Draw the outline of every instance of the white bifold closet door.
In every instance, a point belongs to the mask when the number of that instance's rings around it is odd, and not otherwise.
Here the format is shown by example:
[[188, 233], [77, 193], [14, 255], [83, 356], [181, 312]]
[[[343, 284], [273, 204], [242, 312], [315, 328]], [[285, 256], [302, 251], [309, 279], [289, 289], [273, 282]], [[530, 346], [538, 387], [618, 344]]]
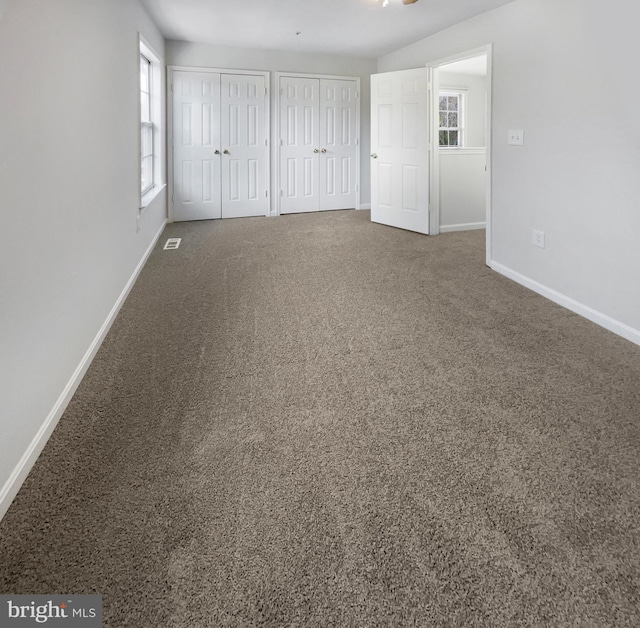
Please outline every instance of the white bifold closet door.
[[208, 72], [175, 71], [173, 75], [173, 194], [174, 220], [179, 221], [268, 215], [267, 182], [267, 131], [265, 117], [266, 95], [265, 76]]
[[290, 213], [355, 208], [357, 188], [356, 173], [357, 151], [357, 82], [350, 79], [326, 79], [295, 77], [280, 77], [280, 176], [281, 180], [280, 213]]

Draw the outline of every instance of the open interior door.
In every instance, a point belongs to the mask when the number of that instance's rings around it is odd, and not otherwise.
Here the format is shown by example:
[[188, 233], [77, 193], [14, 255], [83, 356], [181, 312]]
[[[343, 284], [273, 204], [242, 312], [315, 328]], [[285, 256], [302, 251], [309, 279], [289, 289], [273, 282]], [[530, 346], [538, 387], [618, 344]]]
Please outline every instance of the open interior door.
[[429, 234], [429, 167], [428, 132], [429, 125], [427, 67], [415, 69], [371, 75], [371, 184], [371, 221], [426, 234]]

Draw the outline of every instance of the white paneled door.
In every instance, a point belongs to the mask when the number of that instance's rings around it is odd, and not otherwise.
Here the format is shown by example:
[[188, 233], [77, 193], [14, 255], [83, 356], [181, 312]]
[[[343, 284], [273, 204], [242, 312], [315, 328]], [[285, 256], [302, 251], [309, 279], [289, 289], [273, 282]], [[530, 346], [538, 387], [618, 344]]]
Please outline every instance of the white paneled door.
[[222, 122], [221, 126], [222, 146], [222, 217], [234, 217], [267, 215], [266, 174], [265, 162], [266, 154], [265, 93], [265, 76], [237, 75], [222, 74], [221, 79], [221, 108]]
[[280, 77], [280, 129], [281, 139], [280, 154], [281, 190], [280, 209], [282, 213], [318, 211], [319, 207], [319, 99], [319, 79], [291, 77]]
[[220, 111], [220, 75], [216, 73], [175, 72], [173, 76], [173, 140], [174, 220], [179, 221], [222, 218], [221, 206]]
[[357, 118], [358, 106], [357, 81], [350, 79], [330, 79], [282, 76], [280, 80], [280, 174], [281, 182], [280, 213], [291, 213], [352, 208], [356, 207], [357, 181]]
[[268, 132], [265, 118], [266, 98], [265, 79], [264, 75], [231, 74], [211, 72], [174, 71], [173, 76], [173, 198], [174, 220], [179, 221], [268, 215], [267, 178], [267, 140]]
[[320, 83], [320, 132], [319, 209], [324, 210], [354, 208], [356, 201], [356, 110], [356, 81], [322, 79]]
[[371, 79], [371, 180], [372, 186], [371, 221], [427, 234], [429, 230], [429, 177], [427, 68], [421, 68], [373, 75]]

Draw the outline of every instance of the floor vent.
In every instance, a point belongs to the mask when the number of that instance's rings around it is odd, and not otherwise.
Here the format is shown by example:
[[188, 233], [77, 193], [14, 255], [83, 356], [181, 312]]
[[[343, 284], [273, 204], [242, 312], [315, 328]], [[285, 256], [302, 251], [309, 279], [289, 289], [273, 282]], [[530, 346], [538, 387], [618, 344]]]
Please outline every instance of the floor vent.
[[166, 242], [164, 246], [164, 250], [174, 250], [179, 248], [181, 242], [181, 238], [169, 238]]

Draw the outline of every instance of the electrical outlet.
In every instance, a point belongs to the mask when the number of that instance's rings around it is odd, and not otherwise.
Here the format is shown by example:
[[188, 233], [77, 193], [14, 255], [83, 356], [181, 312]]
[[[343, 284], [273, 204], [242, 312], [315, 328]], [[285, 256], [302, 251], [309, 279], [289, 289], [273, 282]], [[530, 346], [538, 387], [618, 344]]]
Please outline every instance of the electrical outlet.
[[508, 145], [524, 145], [524, 130], [508, 130]]
[[542, 231], [534, 229], [532, 233], [532, 244], [540, 248], [545, 248], [545, 233]]

